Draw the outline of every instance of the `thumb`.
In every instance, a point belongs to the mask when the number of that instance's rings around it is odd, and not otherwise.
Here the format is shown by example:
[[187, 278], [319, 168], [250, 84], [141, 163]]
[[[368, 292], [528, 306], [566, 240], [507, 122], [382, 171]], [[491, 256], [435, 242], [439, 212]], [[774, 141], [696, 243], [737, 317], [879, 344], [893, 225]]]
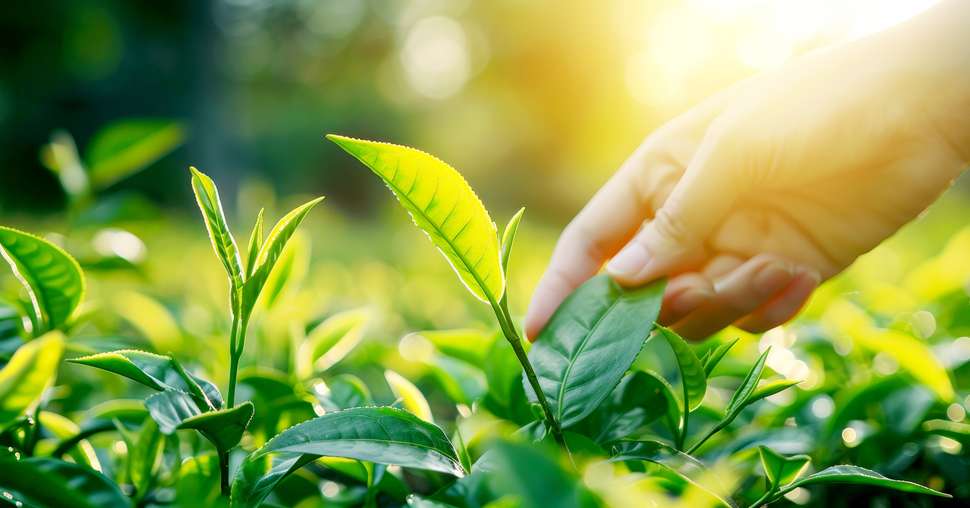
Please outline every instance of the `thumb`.
[[651, 220], [647, 221], [637, 234], [607, 263], [606, 270], [618, 283], [628, 286], [642, 285], [662, 276], [677, 272], [700, 263], [705, 257], [704, 247], [710, 235], [721, 222], [733, 205], [739, 192], [737, 179], [731, 175], [735, 166], [725, 144], [705, 140], [666, 200]]

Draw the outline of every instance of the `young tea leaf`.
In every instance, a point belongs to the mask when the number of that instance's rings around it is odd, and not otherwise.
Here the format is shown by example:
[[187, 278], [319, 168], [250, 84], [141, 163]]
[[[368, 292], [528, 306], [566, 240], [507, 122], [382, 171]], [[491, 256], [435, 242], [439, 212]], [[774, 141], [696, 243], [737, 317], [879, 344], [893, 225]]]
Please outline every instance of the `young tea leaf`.
[[384, 374], [387, 382], [395, 396], [401, 401], [403, 408], [425, 421], [432, 423], [434, 422], [430, 407], [426, 399], [420, 390], [411, 382], [399, 374], [390, 370], [386, 370]]
[[766, 360], [772, 348], [768, 347], [759, 357], [736, 390], [729, 402], [726, 412], [728, 420], [733, 420], [748, 403], [749, 398], [755, 391], [762, 375]]
[[197, 386], [201, 389], [203, 396], [199, 402], [206, 406], [210, 405], [218, 410], [223, 404], [222, 397], [217, 387], [212, 383], [200, 377], [185, 373], [171, 357], [135, 350], [118, 350], [66, 360], [69, 362], [99, 368], [128, 378], [158, 391], [175, 391], [194, 396], [198, 395]]
[[262, 207], [258, 213], [257, 218], [250, 236], [248, 247], [248, 252], [246, 264], [246, 277], [247, 281], [252, 276], [259, 250], [263, 240], [264, 215], [265, 209]]
[[36, 236], [11, 228], [0, 226], [0, 255], [9, 265], [15, 276], [21, 283], [27, 292], [38, 329], [33, 330], [35, 334], [62, 327], [69, 319], [80, 302], [84, 293], [85, 285], [83, 274], [76, 260], [59, 247]]
[[371, 394], [364, 382], [355, 376], [348, 374], [343, 374], [330, 379], [329, 385], [324, 385], [321, 381], [315, 388], [317, 398], [323, 407], [328, 411], [334, 411], [370, 405], [373, 403]]
[[800, 383], [801, 381], [782, 379], [780, 380], [770, 381], [760, 386], [750, 395], [746, 401], [745, 406], [749, 405], [753, 403], [781, 392]]
[[[625, 289], [604, 274], [590, 279], [571, 294], [556, 311], [538, 337], [529, 354], [529, 358], [539, 379], [543, 391], [561, 425], [567, 427], [581, 420], [594, 410], [611, 392], [636, 358], [652, 329], [660, 308], [665, 283], [660, 281], [638, 289]], [[525, 390], [533, 402], [537, 399], [531, 388], [526, 382]]]
[[227, 223], [217, 188], [211, 178], [190, 166], [192, 174], [192, 185], [198, 205], [202, 213], [203, 219], [215, 253], [222, 263], [230, 279], [231, 284], [234, 291], [242, 287], [244, 281], [242, 264], [236, 242]]
[[501, 249], [501, 263], [506, 282], [509, 280], [509, 267], [511, 254], [518, 228], [525, 211], [524, 206], [511, 218], [506, 226], [502, 236]]
[[262, 290], [281, 255], [285, 246], [310, 211], [325, 198], [319, 197], [300, 206], [289, 212], [276, 223], [261, 246], [255, 260], [251, 275], [242, 288], [242, 310], [244, 315], [249, 315], [256, 303]]
[[704, 367], [705, 375], [709, 378], [716, 367], [728, 352], [738, 343], [740, 339], [735, 339], [728, 342], [723, 343], [717, 346], [714, 350], [709, 352], [709, 356], [706, 357], [703, 363]]
[[[258, 505], [286, 475], [319, 457], [342, 457], [378, 463], [436, 471], [460, 477], [465, 474], [454, 448], [440, 428], [405, 411], [387, 407], [366, 407], [328, 413], [285, 430], [250, 455], [244, 462], [232, 485], [231, 506], [236, 507], [253, 507]], [[270, 454], [281, 454], [271, 460], [265, 458]]]
[[58, 332], [51, 332], [42, 337], [31, 341], [17, 349], [11, 359], [0, 371], [0, 430], [29, 410], [39, 400], [45, 389], [53, 383], [64, 347], [64, 337]]
[[19, 506], [27, 506], [39, 508], [130, 508], [131, 504], [128, 499], [113, 482], [103, 475], [85, 466], [45, 457], [34, 457], [21, 460], [14, 460], [0, 456], [0, 490], [11, 494], [12, 499], [6, 499]]
[[328, 138], [368, 167], [383, 180], [415, 222], [427, 235], [452, 266], [465, 286], [481, 301], [496, 303], [504, 295], [505, 283], [500, 257], [496, 227], [483, 204], [458, 171], [430, 154], [408, 147], [386, 143], [361, 140], [330, 134]]
[[314, 373], [325, 371], [341, 360], [357, 346], [363, 337], [364, 329], [370, 314], [364, 309], [357, 309], [334, 314], [315, 327], [297, 349], [295, 358], [296, 374], [299, 379], [309, 379]]
[[685, 407], [685, 413], [693, 410], [700, 406], [704, 398], [707, 389], [705, 370], [692, 349], [678, 334], [668, 328], [661, 326], [657, 326], [656, 331], [651, 337], [663, 337], [674, 353], [680, 371]]
[[763, 469], [768, 480], [771, 489], [780, 488], [794, 481], [809, 464], [810, 458], [806, 455], [785, 456], [777, 453], [765, 446], [759, 446], [758, 449]]

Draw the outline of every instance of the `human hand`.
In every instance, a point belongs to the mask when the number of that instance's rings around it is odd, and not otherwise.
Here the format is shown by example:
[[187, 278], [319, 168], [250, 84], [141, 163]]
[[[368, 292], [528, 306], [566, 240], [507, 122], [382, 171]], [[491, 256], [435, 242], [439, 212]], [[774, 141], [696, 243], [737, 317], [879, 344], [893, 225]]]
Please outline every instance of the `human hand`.
[[565, 229], [533, 297], [526, 320], [526, 334], [533, 339], [564, 298], [609, 261], [605, 270], [621, 284], [635, 287], [665, 275], [670, 277], [660, 320], [692, 339], [704, 338], [732, 323], [756, 333], [777, 326], [796, 314], [820, 282], [835, 275], [915, 217], [940, 195], [970, 160], [968, 125], [951, 122], [953, 114], [943, 97], [966, 99], [968, 89], [940, 91], [940, 85], [915, 54], [910, 61], [905, 57], [915, 33], [890, 33], [808, 56], [774, 72], [752, 78], [708, 100], [662, 127], [646, 140]]

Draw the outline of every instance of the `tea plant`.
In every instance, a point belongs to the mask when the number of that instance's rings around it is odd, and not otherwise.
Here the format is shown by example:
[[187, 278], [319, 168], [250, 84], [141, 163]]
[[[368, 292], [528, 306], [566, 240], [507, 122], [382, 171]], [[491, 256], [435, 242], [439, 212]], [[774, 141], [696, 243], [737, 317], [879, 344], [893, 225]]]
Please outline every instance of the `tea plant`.
[[[523, 340], [509, 307], [512, 250], [525, 210], [513, 215], [501, 236], [482, 202], [458, 171], [430, 155], [408, 147], [331, 135], [330, 139], [377, 174], [446, 259], [466, 289], [489, 309], [499, 332], [472, 329], [419, 331], [401, 340], [423, 352], [413, 358], [442, 389], [428, 398], [403, 365], [368, 355], [353, 363], [346, 360], [368, 346], [365, 331], [374, 317], [368, 309], [353, 309], [307, 320], [287, 314], [282, 340], [263, 319], [292, 308], [282, 289], [295, 274], [296, 231], [322, 198], [311, 200], [284, 215], [266, 234], [261, 210], [244, 249], [235, 240], [214, 181], [192, 167], [191, 184], [210, 244], [228, 280], [228, 324], [215, 340], [225, 349], [226, 398], [210, 376], [220, 371], [188, 353], [113, 347], [115, 340], [89, 341], [84, 334], [116, 332], [83, 304], [86, 277], [73, 257], [50, 241], [0, 226], [0, 251], [18, 284], [17, 298], [0, 306], [0, 504], [35, 506], [403, 506], [441, 508], [655, 506], [766, 506], [809, 491], [826, 495], [826, 486], [851, 484], [887, 489], [906, 501], [950, 496], [917, 483], [888, 477], [906, 471], [905, 456], [879, 465], [876, 471], [844, 463], [867, 455], [836, 451], [836, 436], [867, 413], [885, 415], [886, 434], [858, 426], [876, 439], [910, 440], [933, 461], [933, 442], [966, 443], [970, 426], [940, 412], [956, 393], [946, 372], [911, 370], [864, 382], [840, 393], [795, 389], [799, 382], [771, 374], [772, 347], [766, 345], [751, 365], [735, 350], [752, 345], [750, 339], [716, 339], [702, 345], [688, 344], [671, 329], [656, 324], [665, 288], [664, 280], [636, 289], [623, 288], [603, 274], [590, 279], [565, 300], [531, 346]], [[120, 375], [148, 396], [140, 399], [107, 398], [92, 408], [71, 408], [62, 392], [80, 384], [86, 369], [64, 367], [61, 386], [54, 383], [66, 349], [71, 363]], [[884, 332], [859, 311], [836, 302], [828, 307], [854, 334]], [[830, 393], [838, 395], [837, 410], [822, 421], [805, 423], [804, 408]], [[375, 395], [358, 375], [370, 378], [382, 374], [392, 401]], [[804, 391], [780, 407], [767, 401]], [[893, 330], [893, 340], [906, 342], [903, 331]], [[314, 287], [305, 292], [311, 298], [323, 289]]]

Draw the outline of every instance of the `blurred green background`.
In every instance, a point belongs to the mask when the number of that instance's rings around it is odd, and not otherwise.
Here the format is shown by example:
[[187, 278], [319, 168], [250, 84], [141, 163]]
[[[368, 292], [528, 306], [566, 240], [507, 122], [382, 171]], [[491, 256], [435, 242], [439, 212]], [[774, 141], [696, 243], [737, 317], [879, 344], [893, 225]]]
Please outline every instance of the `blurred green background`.
[[188, 210], [191, 205], [184, 170], [190, 163], [217, 177], [230, 201], [247, 178], [269, 182], [278, 193], [309, 192], [329, 195], [331, 205], [354, 214], [369, 213], [384, 196], [352, 162], [322, 140], [323, 133], [334, 132], [413, 145], [438, 155], [463, 171], [493, 209], [511, 212], [521, 204], [530, 207], [530, 218], [561, 226], [653, 128], [722, 87], [818, 47], [864, 35], [906, 18], [934, 3], [927, 0], [760, 0], [611, 0], [596, 2], [569, 0], [280, 0], [42, 1], [5, 5], [0, 27], [0, 212], [56, 213], [65, 202], [54, 175], [45, 170], [37, 154], [56, 129], [67, 130], [82, 149], [103, 126], [125, 118], [162, 118], [180, 121], [186, 132], [186, 144], [141, 174], [112, 186], [109, 192], [136, 191], [165, 206]]

